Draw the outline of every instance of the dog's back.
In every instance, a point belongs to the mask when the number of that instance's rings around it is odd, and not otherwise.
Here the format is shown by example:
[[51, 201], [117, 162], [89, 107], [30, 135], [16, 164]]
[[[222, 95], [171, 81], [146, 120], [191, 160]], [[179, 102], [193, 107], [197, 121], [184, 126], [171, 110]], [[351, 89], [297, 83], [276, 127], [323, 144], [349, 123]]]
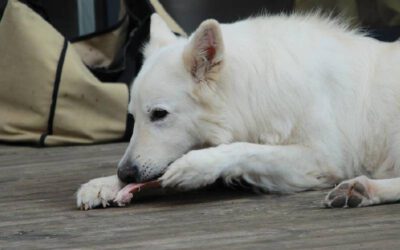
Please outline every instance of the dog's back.
[[[228, 105], [236, 106], [250, 123], [255, 123], [249, 130], [240, 125], [236, 128], [238, 139], [249, 137], [253, 142], [269, 144], [290, 144], [306, 140], [312, 143], [320, 143], [339, 166], [342, 166], [344, 177], [367, 172], [383, 177], [378, 167], [385, 161], [400, 161], [396, 155], [391, 155], [389, 148], [395, 147], [400, 138], [393, 138], [399, 130], [400, 100], [400, 71], [396, 69], [396, 65], [400, 65], [400, 46], [396, 43], [384, 43], [368, 37], [357, 29], [351, 29], [344, 23], [316, 15], [277, 16], [253, 18], [232, 24], [221, 25], [226, 52], [226, 66], [222, 72], [233, 97], [226, 99], [234, 101]], [[239, 95], [252, 96], [245, 101], [237, 102]], [[388, 174], [386, 170], [382, 172]]]

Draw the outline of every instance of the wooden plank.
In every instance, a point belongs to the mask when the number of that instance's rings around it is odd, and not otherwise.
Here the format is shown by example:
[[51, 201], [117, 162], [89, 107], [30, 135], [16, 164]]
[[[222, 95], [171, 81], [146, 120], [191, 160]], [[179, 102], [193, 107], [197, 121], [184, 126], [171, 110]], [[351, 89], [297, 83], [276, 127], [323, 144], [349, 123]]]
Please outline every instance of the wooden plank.
[[91, 178], [109, 175], [115, 173], [117, 163], [126, 147], [126, 143], [72, 147], [40, 148], [0, 146], [0, 249], [72, 249], [91, 249], [95, 248], [110, 249], [122, 248], [139, 249], [258, 249], [262, 248], [277, 249], [398, 249], [400, 230], [399, 204], [388, 205], [357, 209], [322, 209], [321, 201], [326, 192], [307, 192], [299, 194], [281, 196], [277, 195], [257, 195], [247, 192], [216, 187], [186, 193], [158, 192], [138, 197], [131, 206], [124, 208], [99, 209], [85, 212], [76, 209], [74, 195], [78, 186]]

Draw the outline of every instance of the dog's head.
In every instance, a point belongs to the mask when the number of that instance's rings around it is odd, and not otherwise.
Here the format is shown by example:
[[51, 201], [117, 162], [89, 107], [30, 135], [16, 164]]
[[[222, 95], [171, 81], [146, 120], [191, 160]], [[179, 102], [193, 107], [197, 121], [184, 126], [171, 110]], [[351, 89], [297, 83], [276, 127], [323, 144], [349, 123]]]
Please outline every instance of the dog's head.
[[131, 91], [131, 102], [129, 106], [129, 112], [133, 114], [135, 119], [134, 132], [125, 154], [118, 165], [118, 175], [122, 182], [144, 182], [158, 177], [167, 170], [168, 165], [195, 147], [201, 147], [208, 143], [212, 144], [206, 133], [211, 132], [218, 122], [213, 121], [212, 114], [215, 107], [212, 100], [216, 99], [215, 87], [223, 64], [223, 54], [224, 50], [221, 31], [218, 22], [211, 20], [204, 21], [189, 39], [176, 37], [169, 29], [162, 19], [155, 14], [151, 18], [150, 39], [143, 52], [145, 59], [142, 68], [134, 82]]

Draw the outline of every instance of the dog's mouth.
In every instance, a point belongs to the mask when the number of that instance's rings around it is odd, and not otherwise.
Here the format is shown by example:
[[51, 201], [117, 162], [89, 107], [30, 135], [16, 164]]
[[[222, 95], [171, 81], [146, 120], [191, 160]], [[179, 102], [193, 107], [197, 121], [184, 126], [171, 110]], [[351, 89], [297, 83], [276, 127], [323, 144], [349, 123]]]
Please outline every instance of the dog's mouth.
[[174, 162], [172, 161], [167, 164], [167, 165], [163, 171], [159, 174], [149, 180], [143, 182], [137, 183], [128, 183], [119, 193], [120, 198], [118, 198], [119, 202], [117, 203], [121, 203], [124, 204], [129, 203], [131, 196], [126, 194], [130, 194], [134, 195], [134, 194], [146, 189], [154, 189], [161, 188], [161, 183], [160, 179], [166, 171], [168, 167]]
[[138, 183], [128, 183], [131, 184], [144, 184], [157, 181], [160, 181], [160, 179], [165, 173], [168, 169], [168, 167], [175, 161], [170, 161], [162, 171], [158, 174], [152, 177], [151, 178]]
[[168, 170], [169, 166], [175, 161], [170, 161], [162, 171], [157, 175], [150, 180], [146, 182], [148, 182], [155, 181], [160, 179], [165, 173]]

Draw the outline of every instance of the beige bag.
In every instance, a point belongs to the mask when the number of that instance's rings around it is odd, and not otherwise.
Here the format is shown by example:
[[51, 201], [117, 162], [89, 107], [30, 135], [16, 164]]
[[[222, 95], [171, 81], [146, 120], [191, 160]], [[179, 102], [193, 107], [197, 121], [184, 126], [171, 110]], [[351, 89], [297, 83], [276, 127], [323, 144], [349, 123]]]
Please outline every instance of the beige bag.
[[25, 5], [15, 0], [9, 0], [0, 23], [0, 141], [11, 143], [32, 143], [40, 145], [87, 144], [119, 140], [123, 138], [126, 129], [128, 96], [128, 89], [125, 84], [103, 83], [93, 76], [69, 42], [49, 24]]

